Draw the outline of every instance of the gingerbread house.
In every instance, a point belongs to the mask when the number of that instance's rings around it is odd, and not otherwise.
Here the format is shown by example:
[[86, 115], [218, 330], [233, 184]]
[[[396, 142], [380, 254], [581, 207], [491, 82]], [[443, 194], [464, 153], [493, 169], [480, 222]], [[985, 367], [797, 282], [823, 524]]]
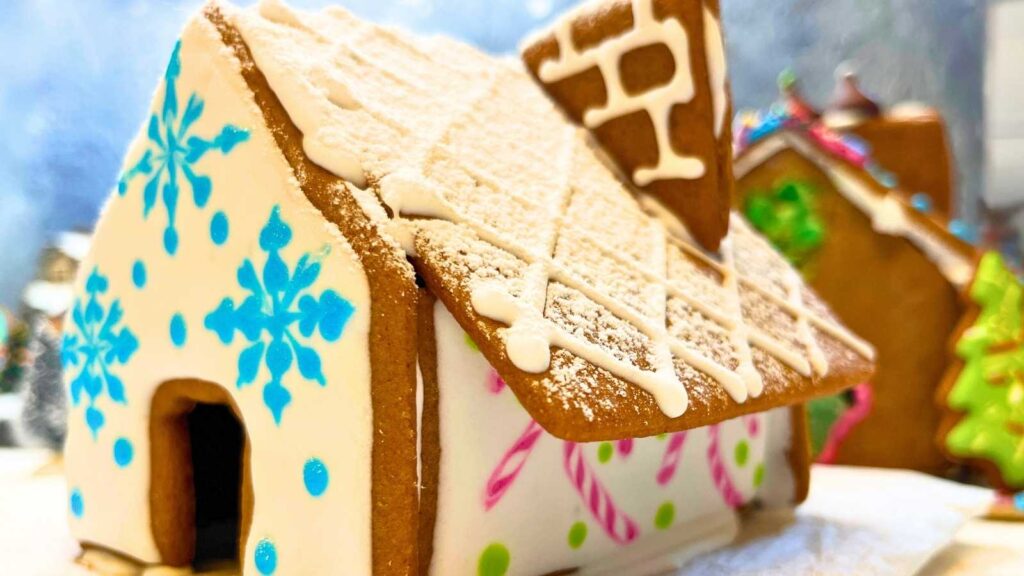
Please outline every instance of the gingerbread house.
[[[545, 574], [585, 567], [597, 573], [649, 572], [732, 539], [745, 506], [791, 506], [806, 494], [808, 470], [803, 412], [795, 404], [861, 382], [871, 374], [873, 349], [842, 326], [778, 253], [738, 215], [709, 210], [705, 249], [687, 232], [696, 212], [666, 208], [615, 169], [593, 134], [571, 122], [521, 63], [493, 58], [447, 38], [424, 39], [364, 22], [335, 7], [312, 15], [269, 0], [247, 10], [211, 3], [187, 24], [156, 94], [151, 114], [129, 151], [120, 184], [103, 213], [80, 277], [62, 348], [71, 409], [66, 457], [72, 531], [85, 547], [107, 549], [146, 564], [186, 565], [216, 558], [238, 559], [244, 574]], [[587, 5], [535, 40], [543, 45], [541, 82], [570, 82], [598, 67], [609, 87], [617, 81], [608, 59], [627, 61], [637, 46], [664, 45], [677, 61], [665, 90], [650, 83], [594, 116], [645, 115], [658, 159], [642, 173], [648, 185], [700, 189], [713, 207], [728, 200], [728, 103], [716, 2], [635, 0]], [[683, 160], [670, 142], [700, 133]]]
[[833, 100], [821, 116], [824, 124], [838, 132], [855, 136], [869, 147], [873, 160], [896, 178], [899, 188], [912, 194], [922, 194], [928, 198], [934, 213], [947, 217], [957, 215], [956, 204], [955, 167], [944, 119], [934, 107], [914, 101], [901, 102], [889, 107], [879, 106], [860, 89], [856, 75], [847, 67], [841, 66], [837, 73], [838, 79]]
[[[943, 474], [951, 465], [934, 439], [944, 410], [935, 400], [937, 390], [953, 360], [950, 343], [966, 310], [961, 294], [974, 274], [978, 254], [975, 248], [954, 232], [928, 196], [900, 189], [906, 172], [895, 173], [871, 156], [871, 147], [861, 139], [833, 130], [808, 111], [808, 106], [791, 86], [781, 101], [766, 114], [746, 116], [738, 135], [740, 150], [736, 159], [737, 204], [745, 209], [753, 222], [798, 264], [811, 285], [832, 304], [839, 315], [878, 349], [878, 371], [860, 400], [871, 399], [871, 407], [859, 406], [857, 427], [843, 426], [844, 442], [832, 448], [835, 463], [907, 468]], [[839, 103], [846, 117], [845, 126], [857, 127], [869, 115], [877, 125], [904, 131], [902, 121], [891, 121], [858, 91]], [[948, 172], [948, 162], [925, 164], [915, 170]], [[835, 111], [822, 115], [834, 124], [843, 116]]]

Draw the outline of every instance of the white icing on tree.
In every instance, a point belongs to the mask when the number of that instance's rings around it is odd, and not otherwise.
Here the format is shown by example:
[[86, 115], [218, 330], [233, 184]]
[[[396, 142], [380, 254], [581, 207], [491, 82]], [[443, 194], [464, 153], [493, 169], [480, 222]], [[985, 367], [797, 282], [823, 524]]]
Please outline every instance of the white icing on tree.
[[[690, 64], [688, 34], [676, 18], [657, 20], [653, 15], [653, 0], [632, 0], [633, 29], [581, 52], [577, 50], [572, 39], [572, 26], [577, 17], [577, 12], [566, 15], [556, 25], [554, 34], [560, 50], [559, 59], [544, 61], [539, 70], [539, 78], [546, 83], [556, 82], [585, 71], [595, 66], [599, 68], [604, 79], [608, 102], [602, 107], [585, 111], [583, 122], [589, 128], [595, 128], [610, 120], [643, 110], [649, 114], [655, 131], [659, 155], [657, 167], [637, 169], [631, 177], [638, 186], [645, 186], [655, 181], [670, 179], [697, 179], [704, 175], [706, 168], [702, 159], [677, 153], [671, 143], [670, 115], [674, 106], [691, 102], [696, 93]], [[675, 62], [675, 71], [669, 83], [635, 95], [628, 95], [620, 79], [619, 64], [622, 55], [636, 49], [661, 43], [669, 49]]]

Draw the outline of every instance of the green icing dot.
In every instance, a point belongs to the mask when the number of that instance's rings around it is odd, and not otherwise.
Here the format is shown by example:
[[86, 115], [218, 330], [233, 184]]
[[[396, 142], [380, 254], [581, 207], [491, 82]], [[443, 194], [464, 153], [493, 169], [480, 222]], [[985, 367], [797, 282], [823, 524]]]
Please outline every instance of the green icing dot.
[[741, 467], [746, 465], [749, 455], [749, 445], [745, 440], [741, 440], [736, 445], [734, 451], [734, 457], [737, 464]]
[[467, 332], [464, 336], [466, 345], [471, 349], [475, 351], [480, 351], [477, 345]]
[[765, 468], [763, 462], [756, 467], [754, 474], [753, 481], [754, 488], [760, 487], [764, 480]]
[[656, 513], [654, 523], [656, 527], [661, 530], [669, 528], [673, 524], [675, 513], [675, 508], [673, 502], [664, 502], [658, 509]]
[[656, 436], [657, 440], [662, 441], [666, 440], [668, 436], [667, 434], [663, 433]]
[[492, 543], [483, 551], [478, 562], [478, 576], [503, 576], [507, 573], [510, 563], [510, 554], [506, 547], [499, 543]]
[[611, 443], [608, 442], [604, 442], [599, 445], [598, 452], [598, 459], [600, 463], [607, 463], [611, 458], [613, 454], [613, 447]]
[[585, 541], [588, 531], [586, 523], [581, 521], [572, 525], [568, 534], [568, 543], [571, 549], [579, 549]]

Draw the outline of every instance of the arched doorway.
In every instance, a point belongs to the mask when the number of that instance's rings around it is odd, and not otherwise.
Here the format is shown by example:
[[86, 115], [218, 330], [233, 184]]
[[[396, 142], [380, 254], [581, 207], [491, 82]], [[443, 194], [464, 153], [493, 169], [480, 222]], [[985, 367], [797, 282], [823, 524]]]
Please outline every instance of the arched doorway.
[[252, 490], [249, 443], [240, 411], [228, 392], [220, 385], [198, 380], [167, 381], [159, 387], [153, 397], [150, 418], [151, 463], [150, 474], [150, 504], [153, 535], [163, 564], [171, 566], [220, 566], [240, 560], [252, 515]]

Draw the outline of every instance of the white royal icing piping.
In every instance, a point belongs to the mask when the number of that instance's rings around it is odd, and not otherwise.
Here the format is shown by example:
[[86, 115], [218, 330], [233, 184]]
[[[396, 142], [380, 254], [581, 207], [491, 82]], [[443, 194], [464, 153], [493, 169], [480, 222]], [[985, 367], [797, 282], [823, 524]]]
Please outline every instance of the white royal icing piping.
[[[608, 121], [643, 109], [649, 114], [654, 126], [659, 153], [658, 166], [637, 169], [632, 176], [636, 185], [645, 186], [655, 181], [675, 178], [696, 179], [704, 175], [706, 167], [700, 158], [678, 154], [671, 144], [670, 116], [673, 106], [690, 102], [695, 94], [688, 49], [688, 34], [676, 18], [659, 21], [654, 17], [652, 0], [632, 0], [633, 28], [624, 34], [607, 40], [582, 52], [577, 50], [572, 39], [572, 26], [579, 12], [569, 13], [556, 24], [554, 32], [560, 51], [559, 59], [544, 61], [539, 70], [539, 78], [546, 83], [556, 82], [596, 66], [600, 69], [605, 81], [607, 101], [603, 107], [586, 110], [583, 123], [589, 128], [597, 127]], [[658, 43], [664, 44], [671, 52], [675, 62], [675, 71], [669, 83], [636, 95], [627, 94], [620, 80], [619, 67], [620, 57], [631, 50]]]
[[[527, 262], [526, 289], [519, 299], [488, 285], [471, 286], [471, 304], [482, 314], [510, 325], [502, 334], [511, 361], [521, 370], [538, 373], [550, 368], [550, 346], [558, 346], [650, 392], [664, 412], [672, 417], [684, 413], [688, 402], [686, 390], [675, 373], [672, 355], [720, 383], [737, 403], [760, 394], [764, 385], [752, 362], [749, 345], [756, 345], [802, 374], [811, 375], [811, 363], [772, 336], [744, 324], [738, 296], [727, 314], [699, 301], [666, 275], [631, 261], [591, 240], [598, 249], [665, 291], [665, 296], [677, 297], [725, 327], [737, 349], [739, 365], [735, 371], [708, 358], [683, 341], [668, 335], [664, 317], [653, 321], [647, 314], [609, 296], [564, 265], [556, 263], [549, 250], [530, 248], [508, 238], [476, 218], [460, 213], [446, 201], [443, 190], [433, 188], [422, 174], [428, 157], [455, 154], [445, 143], [445, 137], [462, 113], [500, 88], [499, 74], [511, 72], [503, 67], [458, 96], [459, 106], [453, 106], [430, 124], [429, 130], [403, 165], [412, 167], [389, 171], [379, 182], [380, 195], [396, 217], [389, 229], [410, 251], [415, 223], [402, 218], [412, 216], [438, 218], [465, 225], [483, 239]], [[543, 317], [547, 284], [551, 280], [574, 289], [642, 332], [651, 343], [650, 360], [655, 369], [645, 370], [569, 333]], [[765, 292], [764, 296], [796, 318], [807, 316], [809, 321], [869, 356], [870, 347], [840, 327], [786, 300]], [[520, 191], [505, 191], [517, 201], [549, 215], [546, 244], [551, 249], [563, 221], [560, 213], [565, 205], [545, 206]], [[765, 291], [732, 271], [700, 255], [738, 290], [739, 283], [754, 290]], [[649, 2], [634, 2], [638, 22], [647, 22], [641, 29], [658, 29], [663, 23], [652, 22]], [[305, 98], [330, 98], [333, 92], [347, 102], [348, 90], [330, 90], [308, 85], [302, 89]], [[380, 111], [370, 111], [364, 101], [359, 110], [397, 131], [402, 129], [402, 122]], [[360, 59], [373, 58], [358, 51], [354, 45], [364, 31], [356, 30], [351, 37], [332, 42]], [[462, 167], [482, 185], [494, 186], [501, 180], [480, 168]], [[566, 142], [582, 145], [575, 128], [566, 131]], [[430, 58], [418, 48], [403, 41], [402, 46]], [[314, 75], [317, 83], [324, 82], [331, 74]], [[243, 27], [243, 33], [257, 34], [256, 30]], [[686, 81], [692, 93], [692, 80], [687, 73]], [[346, 178], [335, 167], [323, 166]], [[281, 77], [295, 76], [278, 70]], [[316, 132], [316, 125], [305, 127]]]
[[703, 11], [704, 15], [705, 47], [713, 107], [715, 136], [720, 139], [725, 123], [725, 116], [728, 104], [727, 85], [727, 67], [724, 40], [719, 22], [711, 11], [706, 6]]

